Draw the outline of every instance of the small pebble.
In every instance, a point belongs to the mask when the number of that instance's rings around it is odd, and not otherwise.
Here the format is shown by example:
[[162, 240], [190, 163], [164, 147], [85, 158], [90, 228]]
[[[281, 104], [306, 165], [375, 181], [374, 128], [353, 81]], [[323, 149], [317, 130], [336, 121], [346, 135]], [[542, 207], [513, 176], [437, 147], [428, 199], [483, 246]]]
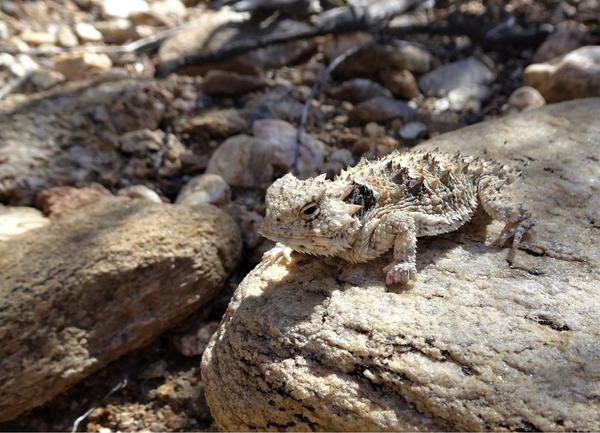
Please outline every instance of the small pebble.
[[193, 205], [205, 203], [220, 205], [228, 203], [231, 199], [231, 191], [230, 187], [227, 183], [221, 176], [216, 174], [207, 173], [191, 178], [181, 190], [175, 202], [176, 204], [187, 205]]
[[349, 149], [341, 148], [333, 151], [328, 157], [328, 161], [334, 161], [339, 162], [347, 166], [354, 164], [354, 158], [351, 151]]
[[104, 42], [113, 43], [121, 44], [134, 39], [141, 37], [137, 27], [129, 20], [124, 18], [118, 18], [112, 20], [95, 22], [95, 27], [102, 33]]
[[121, 18], [128, 18], [132, 14], [148, 11], [150, 8], [148, 4], [145, 0], [102, 0], [101, 2], [102, 10], [105, 16]]
[[217, 70], [212, 70], [205, 76], [201, 86], [202, 91], [208, 95], [213, 96], [237, 96], [251, 92], [265, 87], [267, 83], [263, 78], [249, 75], [238, 74], [233, 72]]
[[128, 197], [132, 199], [140, 199], [155, 203], [161, 203], [163, 202], [158, 194], [153, 190], [144, 185], [133, 185], [120, 189], [116, 195], [121, 196]]
[[249, 249], [257, 247], [264, 239], [258, 232], [263, 220], [262, 216], [253, 210], [249, 210], [247, 205], [244, 205], [237, 202], [231, 202], [223, 208], [237, 223], [241, 230], [243, 243]]
[[378, 124], [374, 122], [369, 122], [364, 128], [364, 130], [365, 134], [369, 137], [379, 137], [385, 135], [385, 127]]
[[420, 122], [409, 122], [402, 127], [399, 133], [403, 139], [411, 140], [415, 139], [419, 137], [427, 130], [427, 126]]
[[480, 110], [482, 101], [489, 96], [490, 92], [489, 88], [483, 85], [478, 84], [469, 86], [454, 88], [448, 93], [447, 97], [449, 104], [451, 110], [458, 111], [469, 110], [476, 112]]
[[85, 42], [98, 42], [103, 39], [102, 35], [91, 23], [80, 22], [75, 25], [75, 32], [80, 39]]
[[182, 354], [187, 357], [197, 356], [202, 355], [212, 336], [219, 326], [219, 322], [215, 321], [206, 323], [202, 326], [194, 333], [186, 334], [176, 341], [176, 345], [180, 352]]
[[0, 21], [0, 40], [8, 39], [10, 35], [10, 33], [7, 25], [4, 21]]
[[65, 81], [65, 76], [62, 74], [56, 71], [47, 70], [43, 69], [39, 69], [32, 72], [29, 79], [37, 91], [46, 90], [64, 81]]
[[264, 186], [272, 181], [273, 169], [271, 164], [272, 156], [272, 147], [269, 142], [253, 137], [245, 135], [235, 135], [226, 140], [215, 150], [210, 159], [206, 169], [206, 173], [219, 174], [230, 186], [249, 187], [259, 187]]
[[62, 26], [58, 29], [57, 36], [57, 41], [60, 46], [67, 48], [71, 48], [77, 46], [79, 42], [77, 37], [69, 26]]
[[351, 122], [359, 124], [365, 124], [371, 122], [381, 123], [392, 120], [396, 118], [400, 118], [404, 120], [408, 120], [412, 118], [416, 115], [416, 110], [403, 101], [384, 97], [376, 97], [356, 105], [349, 114], [349, 118]]
[[8, 207], [0, 205], [0, 241], [13, 237], [34, 229], [48, 225], [51, 221], [47, 218], [37, 209], [29, 207]]
[[69, 80], [75, 80], [84, 78], [94, 73], [102, 71], [108, 71], [112, 66], [112, 62], [106, 54], [100, 54], [88, 52], [68, 53], [60, 54], [54, 57], [54, 69], [62, 74]]
[[538, 48], [533, 58], [533, 63], [539, 63], [546, 62], [576, 49], [585, 44], [590, 38], [584, 25], [570, 25], [560, 28], [546, 38], [546, 39]]
[[56, 36], [52, 34], [44, 32], [38, 32], [27, 30], [22, 32], [19, 36], [23, 41], [32, 46], [48, 45], [52, 45], [56, 43]]
[[327, 93], [332, 97], [339, 100], [349, 101], [355, 103], [359, 103], [377, 96], [384, 96], [391, 97], [391, 92], [379, 84], [371, 80], [360, 78], [349, 80], [327, 90]]
[[409, 100], [419, 95], [419, 92], [417, 82], [413, 74], [407, 70], [387, 70], [380, 72], [379, 76], [381, 81], [386, 88], [390, 90], [395, 97]]
[[544, 98], [539, 91], [532, 87], [528, 86], [524, 86], [515, 90], [510, 96], [506, 104], [503, 108], [504, 111], [511, 113], [525, 111], [541, 107], [546, 103]]
[[495, 78], [495, 74], [481, 61], [473, 57], [455, 62], [443, 65], [424, 75], [419, 80], [419, 86], [424, 93], [429, 96], [444, 96], [454, 89], [463, 88], [467, 88], [478, 85], [484, 85], [488, 84]]

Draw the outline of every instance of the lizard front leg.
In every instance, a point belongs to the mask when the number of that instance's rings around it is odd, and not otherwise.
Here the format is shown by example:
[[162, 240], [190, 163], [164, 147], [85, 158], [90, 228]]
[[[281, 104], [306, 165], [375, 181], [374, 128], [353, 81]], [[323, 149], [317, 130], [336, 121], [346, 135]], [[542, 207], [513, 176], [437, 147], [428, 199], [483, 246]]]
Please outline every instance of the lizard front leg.
[[405, 213], [397, 211], [385, 215], [381, 218], [378, 226], [375, 230], [371, 239], [373, 243], [380, 244], [389, 243], [392, 238], [393, 252], [393, 262], [383, 268], [383, 270], [386, 274], [386, 284], [405, 283], [416, 279], [416, 224], [413, 218]]

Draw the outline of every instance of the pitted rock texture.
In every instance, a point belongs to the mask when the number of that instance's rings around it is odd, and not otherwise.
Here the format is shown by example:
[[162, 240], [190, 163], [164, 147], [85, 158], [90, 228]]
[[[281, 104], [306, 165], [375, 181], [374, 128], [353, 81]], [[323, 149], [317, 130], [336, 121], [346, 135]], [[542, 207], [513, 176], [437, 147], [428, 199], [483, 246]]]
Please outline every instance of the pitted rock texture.
[[0, 421], [6, 421], [33, 407], [43, 403], [116, 358], [145, 344], [216, 295], [240, 256], [241, 241], [238, 227], [226, 213], [210, 205], [184, 206], [149, 203], [141, 200], [106, 199], [64, 216], [50, 225], [7, 240], [0, 244], [0, 396]]
[[[31, 205], [38, 191], [55, 186], [85, 186], [94, 181], [110, 188], [138, 183], [157, 171], [148, 161], [156, 161], [154, 155], [159, 151], [167, 151], [176, 144], [164, 139], [164, 149], [135, 149], [140, 154], [134, 154], [121, 143], [121, 137], [142, 130], [155, 131], [171, 108], [173, 95], [168, 88], [180, 86], [178, 79], [169, 81], [108, 77], [94, 81], [74, 83], [56, 90], [41, 94], [9, 111], [0, 110], [0, 203], [15, 205]], [[160, 180], [162, 190], [171, 183]], [[166, 160], [159, 169], [166, 169]], [[138, 142], [145, 143], [139, 135]]]
[[360, 265], [293, 254], [291, 262], [262, 261], [238, 287], [220, 326], [204, 354], [202, 367], [207, 399], [218, 426], [224, 430], [538, 430], [599, 430], [600, 360], [600, 271], [599, 231], [600, 125], [593, 120], [600, 116], [600, 98], [558, 104], [480, 124], [439, 136], [418, 147], [449, 152], [484, 153], [489, 157], [512, 164], [523, 172], [522, 179], [512, 185], [539, 223], [526, 237], [511, 269], [506, 261], [508, 250], [488, 245], [502, 227], [481, 214], [456, 233], [419, 240], [418, 281], [412, 286], [387, 290], [381, 269], [386, 259]]

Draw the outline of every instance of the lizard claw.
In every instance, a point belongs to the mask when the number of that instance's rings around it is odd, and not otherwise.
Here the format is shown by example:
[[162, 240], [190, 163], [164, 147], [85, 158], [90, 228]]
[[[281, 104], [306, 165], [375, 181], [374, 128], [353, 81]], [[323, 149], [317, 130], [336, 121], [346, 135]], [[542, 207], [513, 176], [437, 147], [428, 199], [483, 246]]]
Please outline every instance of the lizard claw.
[[417, 272], [416, 267], [414, 263], [406, 262], [401, 263], [392, 263], [382, 269], [386, 274], [386, 284], [390, 285], [398, 283], [402, 283], [404, 284], [410, 281], [415, 281]]
[[528, 230], [534, 225], [534, 221], [529, 218], [524, 218], [514, 222], [507, 223], [494, 243], [501, 248], [509, 239], [513, 238], [512, 247], [513, 249], [517, 247], [520, 243], [524, 234]]
[[262, 259], [264, 261], [272, 263], [278, 263], [285, 259], [285, 263], [289, 263], [291, 260], [291, 255], [294, 251], [290, 248], [279, 242], [277, 242], [274, 247], [264, 253]]

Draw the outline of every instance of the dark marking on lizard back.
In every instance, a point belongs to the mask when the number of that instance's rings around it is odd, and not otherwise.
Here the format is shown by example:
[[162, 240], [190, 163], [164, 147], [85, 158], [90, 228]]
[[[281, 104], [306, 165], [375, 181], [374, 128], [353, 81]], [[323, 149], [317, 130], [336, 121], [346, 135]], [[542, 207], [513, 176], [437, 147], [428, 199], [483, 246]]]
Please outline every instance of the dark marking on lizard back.
[[350, 204], [356, 204], [362, 206], [362, 207], [356, 215], [360, 219], [362, 219], [364, 215], [374, 207], [375, 207], [377, 201], [373, 189], [369, 186], [365, 184], [354, 181], [354, 187], [351, 193], [343, 201]]
[[403, 167], [391, 178], [392, 182], [404, 188], [411, 195], [416, 197], [428, 192], [425, 183], [425, 177], [421, 175], [422, 176], [416, 176], [412, 175], [407, 167]]

